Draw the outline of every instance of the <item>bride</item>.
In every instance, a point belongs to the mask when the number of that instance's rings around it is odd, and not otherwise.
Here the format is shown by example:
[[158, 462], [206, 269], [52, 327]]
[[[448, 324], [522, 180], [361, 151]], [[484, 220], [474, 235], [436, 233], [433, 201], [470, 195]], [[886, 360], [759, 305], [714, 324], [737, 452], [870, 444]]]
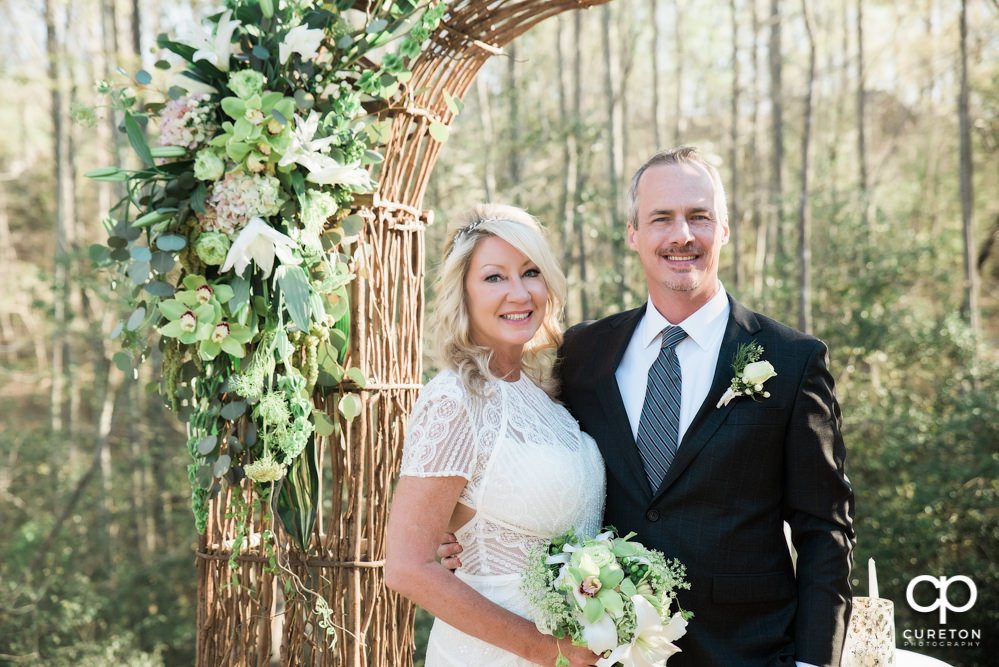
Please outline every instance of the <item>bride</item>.
[[[605, 485], [603, 463], [594, 441], [582, 432], [564, 407], [552, 400], [554, 382], [539, 352], [562, 341], [557, 319], [566, 293], [565, 281], [535, 219], [521, 209], [498, 205], [479, 205], [451, 228], [433, 308], [434, 340], [441, 372], [422, 389], [409, 423], [400, 478], [391, 509], [387, 537], [386, 584], [436, 616], [427, 651], [426, 667], [554, 665], [561, 654], [572, 667], [594, 664], [599, 657], [587, 649], [540, 633], [527, 617], [528, 607], [519, 585], [530, 548], [575, 527], [580, 534], [595, 534], [601, 521]], [[442, 533], [454, 532], [463, 546], [461, 570], [451, 573], [434, 558]]]

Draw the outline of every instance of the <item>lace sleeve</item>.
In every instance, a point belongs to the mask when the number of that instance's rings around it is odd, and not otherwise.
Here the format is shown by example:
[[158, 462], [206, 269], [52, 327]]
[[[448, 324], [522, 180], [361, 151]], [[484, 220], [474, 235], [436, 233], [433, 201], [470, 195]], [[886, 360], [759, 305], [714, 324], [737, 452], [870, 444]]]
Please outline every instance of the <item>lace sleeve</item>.
[[445, 373], [434, 378], [423, 388], [411, 414], [404, 446], [400, 475], [423, 477], [461, 476], [471, 481], [476, 461], [476, 443], [475, 430], [467, 408], [468, 394], [456, 375]]

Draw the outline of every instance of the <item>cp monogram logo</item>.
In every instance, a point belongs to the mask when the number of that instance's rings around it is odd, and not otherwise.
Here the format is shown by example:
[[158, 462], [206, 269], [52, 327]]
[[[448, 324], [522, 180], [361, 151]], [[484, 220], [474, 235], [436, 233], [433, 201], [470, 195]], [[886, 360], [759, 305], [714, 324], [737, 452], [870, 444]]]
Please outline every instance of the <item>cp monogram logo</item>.
[[[977, 599], [977, 588], [975, 584], [969, 577], [962, 575], [951, 577], [935, 577], [928, 575], [920, 575], [911, 580], [907, 588], [906, 598], [911, 608], [921, 612], [930, 612], [939, 608], [940, 623], [945, 624], [948, 610], [959, 613], [969, 610], [975, 603]], [[927, 582], [939, 590], [939, 598], [927, 607], [917, 604], [914, 597], [914, 591], [917, 585], [922, 582]], [[961, 582], [967, 586], [970, 594], [967, 602], [962, 606], [956, 607], [951, 604], [948, 597], [948, 589], [952, 582]]]

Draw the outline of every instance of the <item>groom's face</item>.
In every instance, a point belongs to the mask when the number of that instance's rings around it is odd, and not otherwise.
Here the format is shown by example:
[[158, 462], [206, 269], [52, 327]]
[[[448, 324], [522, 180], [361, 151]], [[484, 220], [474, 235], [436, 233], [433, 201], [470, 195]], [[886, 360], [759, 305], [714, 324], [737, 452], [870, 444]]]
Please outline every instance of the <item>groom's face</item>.
[[683, 297], [686, 302], [705, 303], [716, 293], [718, 282], [718, 266], [721, 249], [728, 239], [729, 231], [727, 219], [717, 208], [714, 185], [707, 171], [696, 163], [654, 165], [643, 173], [637, 188], [637, 226], [628, 225], [629, 246], [638, 253], [653, 297], [670, 298]]

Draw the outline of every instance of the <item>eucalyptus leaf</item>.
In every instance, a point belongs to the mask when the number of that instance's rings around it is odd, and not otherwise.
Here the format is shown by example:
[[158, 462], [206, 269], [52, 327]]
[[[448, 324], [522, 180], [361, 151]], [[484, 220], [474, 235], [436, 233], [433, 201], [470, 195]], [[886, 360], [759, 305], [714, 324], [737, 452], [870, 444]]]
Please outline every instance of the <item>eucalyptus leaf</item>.
[[252, 51], [252, 55], [261, 60], [268, 60], [270, 56], [270, 52], [266, 48], [259, 44], [258, 44], [253, 47]]
[[339, 402], [338, 409], [345, 419], [351, 421], [360, 414], [362, 407], [362, 403], [360, 397], [354, 393], [348, 393], [343, 396]]
[[335, 431], [335, 425], [334, 423], [325, 412], [316, 410], [313, 413], [315, 428], [315, 433], [320, 436], [327, 436], [332, 435]]
[[361, 388], [365, 388], [367, 380], [363, 372], [360, 368], [354, 367], [347, 369], [345, 375]]
[[110, 256], [111, 260], [119, 262], [129, 261], [130, 255], [129, 251], [125, 248], [116, 248], [111, 251]]
[[129, 331], [133, 331], [140, 326], [146, 315], [146, 308], [143, 306], [139, 306], [131, 315], [128, 319], [126, 325], [126, 329]]
[[341, 50], [345, 50], [355, 43], [353, 38], [350, 34], [346, 34], [340, 37], [336, 44], [337, 48]]
[[243, 450], [243, 444], [239, 440], [239, 439], [233, 436], [229, 436], [227, 443], [227, 449], [234, 454], [239, 455]]
[[169, 70], [172, 66], [170, 62], [166, 60], [160, 59], [155, 62], [154, 67], [161, 70]]
[[238, 315], [249, 302], [250, 290], [250, 285], [248, 281], [240, 276], [235, 276], [229, 284], [233, 291], [233, 295], [227, 304], [230, 312], [234, 316]]
[[130, 355], [122, 350], [113, 355], [112, 360], [116, 367], [123, 372], [128, 372], [131, 368], [132, 363]]
[[227, 454], [221, 454], [215, 461], [213, 468], [213, 476], [217, 478], [223, 477], [229, 471], [231, 464], [231, 457]]
[[367, 25], [366, 30], [366, 34], [376, 34], [381, 32], [385, 30], [388, 25], [388, 21], [383, 18], [379, 18], [372, 21]]
[[145, 285], [145, 290], [149, 293], [155, 296], [165, 298], [172, 297], [175, 293], [175, 287], [170, 283], [163, 281], [154, 281]]
[[172, 270], [176, 263], [175, 255], [171, 252], [159, 250], [153, 252], [150, 262], [151, 267], [156, 273], [165, 274]]
[[130, 265], [128, 271], [129, 278], [135, 285], [142, 285], [148, 281], [150, 274], [150, 266], [148, 262], [140, 261], [133, 261]]
[[199, 467], [196, 473], [196, 483], [199, 488], [208, 488], [212, 485], [213, 471], [213, 466], [207, 465], [199, 466]]
[[358, 234], [362, 231], [364, 222], [363, 218], [357, 214], [351, 214], [343, 219], [341, 222], [341, 226], [345, 235], [348, 236], [353, 236]]
[[449, 128], [440, 122], [433, 122], [429, 127], [429, 135], [435, 140], [441, 143], [446, 142], [449, 136]]
[[221, 409], [220, 416], [229, 421], [234, 421], [241, 417], [246, 411], [247, 405], [245, 401], [234, 401], [227, 404]]
[[149, 85], [152, 81], [152, 76], [148, 72], [144, 70], [140, 70], [135, 77], [135, 81], [139, 84], [143, 86]]
[[207, 456], [215, 450], [218, 444], [218, 439], [217, 435], [209, 435], [202, 438], [198, 441], [197, 448], [198, 453], [203, 456]]
[[99, 266], [110, 262], [111, 250], [109, 247], [99, 244], [93, 244], [88, 248], [88, 253], [92, 263]]
[[115, 326], [112, 331], [109, 337], [112, 340], [118, 338], [121, 334], [124, 328], [124, 321], [119, 321]]
[[178, 251], [184, 248], [187, 244], [186, 238], [178, 235], [161, 235], [156, 238], [155, 244], [160, 250], [169, 251]]
[[108, 241], [108, 246], [115, 249], [118, 248], [125, 248], [128, 243], [126, 239], [122, 237], [118, 236], [111, 236]]
[[150, 262], [151, 258], [151, 253], [148, 247], [142, 246], [133, 246], [130, 251], [131, 258], [138, 262]]

